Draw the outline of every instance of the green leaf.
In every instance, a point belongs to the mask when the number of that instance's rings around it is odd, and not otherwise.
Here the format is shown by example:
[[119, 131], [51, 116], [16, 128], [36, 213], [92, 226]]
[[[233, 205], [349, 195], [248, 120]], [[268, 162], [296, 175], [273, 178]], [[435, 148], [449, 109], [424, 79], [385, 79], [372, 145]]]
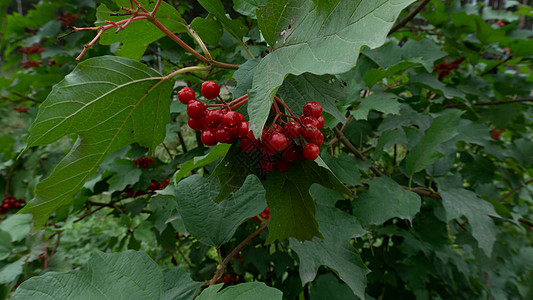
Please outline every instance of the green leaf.
[[[0, 284], [7, 284], [13, 282], [17, 279], [17, 277], [23, 273], [23, 266], [25, 263], [27, 258], [26, 257], [22, 257], [16, 261], [4, 265], [0, 270]], [[11, 298], [14, 299], [16, 298]]]
[[13, 247], [12, 239], [11, 235], [7, 232], [3, 230], [0, 230], [0, 260], [3, 260], [7, 258], [10, 254]]
[[107, 253], [95, 252], [89, 260], [87, 272], [73, 271], [66, 273], [50, 272], [40, 276], [33, 277], [23, 282], [17, 289], [12, 299], [69, 299], [74, 295], [80, 299], [161, 299], [163, 295], [163, 274], [159, 266], [144, 252], [127, 251], [119, 253]]
[[373, 160], [380, 158], [383, 153], [384, 149], [386, 149], [396, 144], [407, 144], [406, 134], [403, 129], [392, 129], [383, 132], [380, 136], [373, 156]]
[[451, 87], [445, 85], [444, 83], [440, 82], [436, 76], [428, 74], [418, 74], [412, 77], [411, 77], [408, 84], [415, 86], [419, 86], [430, 89], [438, 94], [443, 96], [446, 98], [451, 99], [456, 97], [461, 99], [465, 99], [465, 94], [458, 89]]
[[163, 285], [164, 295], [164, 299], [181, 300], [188, 300], [193, 299], [196, 292], [202, 285], [202, 283], [193, 281], [190, 277], [190, 274], [182, 269], [177, 267], [171, 267], [173, 268], [163, 269], [163, 276], [164, 280]]
[[344, 183], [353, 186], [360, 185], [360, 178], [361, 174], [357, 167], [357, 163], [356, 159], [352, 156], [343, 153], [333, 158], [326, 156], [322, 157], [325, 163], [338, 178]]
[[192, 28], [200, 37], [205, 44], [213, 45], [217, 45], [223, 33], [223, 29], [220, 23], [212, 18], [207, 18], [205, 19], [200, 17], [196, 17], [191, 23], [190, 25]]
[[310, 240], [314, 237], [323, 237], [318, 228], [318, 224], [315, 218], [315, 205], [313, 200], [309, 193], [310, 186], [315, 182], [329, 188], [334, 188], [344, 194], [349, 192], [329, 170], [320, 166], [313, 162], [304, 161], [299, 161], [291, 164], [289, 171], [284, 173], [275, 172], [268, 175], [267, 179], [264, 183], [266, 191], [267, 202], [270, 209], [271, 217], [271, 221], [269, 227], [269, 234], [266, 242], [271, 243], [277, 239], [281, 241], [286, 238], [293, 237], [299, 240]]
[[240, 149], [240, 143], [234, 143], [230, 148], [223, 160], [219, 163], [212, 174], [211, 178], [215, 178], [218, 180], [220, 187], [220, 192], [214, 201], [219, 202], [228, 197], [232, 193], [238, 190], [242, 186], [249, 174], [255, 174], [257, 164], [259, 157], [257, 152], [245, 153]]
[[362, 299], [364, 299], [366, 284], [366, 275], [369, 271], [364, 264], [355, 248], [350, 244], [350, 240], [364, 235], [366, 232], [354, 217], [343, 212], [336, 208], [317, 205], [317, 219], [320, 225], [320, 230], [326, 239], [322, 240], [316, 237], [311, 241], [300, 242], [293, 238], [290, 239], [290, 246], [298, 255], [300, 262], [300, 267], [299, 271], [301, 280], [303, 285], [314, 280], [316, 276], [318, 269], [321, 265], [327, 266], [336, 271], [341, 279], [351, 288], [353, 293]]
[[[105, 31], [100, 38], [99, 43], [103, 45], [109, 45], [120, 42], [122, 46], [117, 50], [116, 54], [123, 57], [132, 59], [139, 60], [150, 44], [165, 36], [163, 32], [153, 25], [148, 23], [148, 21], [141, 20], [132, 22], [123, 30], [117, 33], [114, 28]], [[176, 9], [164, 1], [162, 1], [156, 15], [157, 19], [168, 29], [173, 33], [186, 32], [186, 23]], [[116, 22], [127, 18], [130, 16], [110, 16], [110, 14], [117, 13], [110, 10], [105, 4], [101, 4], [97, 10], [97, 20], [96, 25], [108, 25], [103, 21], [107, 20]], [[155, 6], [155, 1], [145, 0], [141, 0], [140, 3], [150, 11]], [[114, 0], [119, 6], [130, 7], [130, 1], [126, 0]]]
[[31, 231], [31, 227], [32, 219], [30, 214], [21, 214], [19, 215], [12, 215], [0, 223], [0, 230], [10, 233], [12, 243], [13, 242], [17, 242], [23, 240]]
[[217, 284], [209, 287], [203, 291], [196, 299], [199, 300], [240, 300], [257, 299], [257, 297], [266, 300], [282, 300], [282, 292], [261, 282], [249, 282], [227, 287], [221, 291], [218, 291], [222, 288], [223, 284]]
[[34, 229], [42, 226], [50, 215], [57, 207], [70, 203], [74, 194], [81, 188], [86, 180], [94, 175], [98, 166], [110, 154], [132, 143], [136, 142], [145, 147], [155, 148], [164, 138], [166, 125], [170, 120], [169, 106], [171, 98], [172, 83], [153, 70], [138, 62], [118, 57], [104, 56], [86, 60], [78, 65], [75, 69], [53, 88], [50, 94], [40, 107], [38, 117], [29, 129], [28, 147], [51, 144], [67, 134], [76, 133], [79, 137], [69, 154], [57, 165], [52, 174], [37, 185], [35, 191], [35, 198], [20, 211], [33, 213]]
[[134, 163], [130, 160], [123, 159], [119, 159], [112, 162], [107, 168], [117, 173], [107, 180], [109, 187], [108, 192], [122, 191], [129, 185], [133, 185], [138, 182], [142, 172], [139, 168], [136, 167]]
[[204, 244], [217, 247], [230, 240], [239, 225], [245, 220], [262, 212], [266, 206], [265, 199], [265, 192], [258, 178], [253, 175], [248, 176], [242, 187], [228, 198], [219, 203], [214, 203], [213, 200], [219, 193], [219, 189], [218, 184], [199, 175], [194, 175], [179, 182], [176, 189], [176, 195], [178, 210], [188, 231], [197, 239]]
[[308, 102], [314, 101], [319, 102], [322, 106], [324, 111], [332, 115], [337, 121], [344, 122], [346, 121], [344, 114], [339, 111], [335, 105], [335, 101], [345, 96], [340, 83], [335, 77], [327, 75], [319, 76], [309, 73], [305, 73], [299, 76], [289, 75], [283, 83], [278, 92], [284, 101], [292, 110], [297, 117], [303, 112], [303, 106]]
[[372, 94], [367, 97], [362, 99], [360, 106], [355, 110], [350, 111], [356, 120], [367, 120], [367, 117], [370, 110], [376, 110], [386, 114], [393, 114], [398, 115], [400, 111], [400, 104], [397, 100], [400, 98], [394, 94], [388, 93], [380, 93], [378, 94]]
[[161, 233], [166, 228], [170, 218], [173, 213], [177, 207], [176, 200], [172, 198], [160, 196], [157, 196], [152, 198], [150, 202], [149, 207], [152, 212], [149, 218], [155, 228]]
[[400, 218], [412, 221], [413, 217], [420, 211], [421, 203], [420, 196], [412, 192], [405, 190], [393, 180], [387, 177], [380, 177], [368, 182], [369, 190], [361, 195], [355, 201], [353, 211], [355, 216], [364, 226], [373, 225], [379, 225], [392, 218]]
[[247, 30], [247, 28], [238, 20], [233, 20], [229, 18], [226, 14], [224, 10], [224, 6], [220, 0], [198, 0], [198, 3], [218, 20], [229, 34], [239, 42], [242, 44], [242, 39]]
[[319, 300], [323, 299], [334, 300], [341, 300], [353, 298], [353, 294], [350, 288], [345, 284], [340, 282], [334, 274], [330, 273], [325, 273], [327, 274], [320, 275], [314, 280], [310, 289], [310, 300]]
[[390, 67], [385, 70], [381, 70], [373, 69], [369, 71], [364, 75], [363, 79], [366, 85], [371, 88], [378, 82], [384, 78], [395, 74], [408, 69], [414, 66], [420, 65], [422, 61], [418, 60], [415, 61], [413, 60], [411, 61], [403, 61], [395, 65]]
[[231, 92], [234, 98], [237, 98], [247, 94], [249, 89], [251, 89], [252, 85], [253, 74], [255, 73], [256, 68], [260, 61], [259, 59], [250, 59], [243, 64], [239, 66], [239, 68], [234, 72], [233, 77], [236, 81], [237, 85]]
[[491, 257], [493, 247], [498, 230], [494, 222], [490, 216], [498, 217], [498, 215], [494, 210], [493, 206], [488, 202], [480, 198], [473, 192], [460, 187], [455, 187], [440, 180], [436, 179], [439, 186], [438, 190], [442, 198], [442, 203], [446, 212], [446, 219], [448, 222], [463, 216], [467, 218], [472, 229], [472, 236], [477, 240], [479, 248], [483, 250], [488, 257]]
[[410, 151], [406, 158], [406, 168], [409, 175], [412, 176], [413, 174], [423, 170], [431, 165], [439, 158], [443, 156], [442, 154], [435, 149], [438, 145], [451, 139], [457, 135], [457, 129], [460, 117], [464, 111], [453, 110], [449, 110], [434, 119], [430, 127], [424, 132], [424, 136], [420, 142]]
[[328, 1], [298, 0], [278, 0], [271, 1], [258, 12], [258, 22], [262, 35], [274, 51], [261, 60], [254, 73], [252, 88], [249, 93], [248, 112], [250, 116], [250, 129], [259, 135], [268, 117], [272, 100], [287, 74], [300, 75], [307, 72], [318, 75], [329, 74], [343, 74], [355, 66], [362, 46], [377, 47], [383, 44], [388, 33], [401, 10], [410, 4], [413, 0], [390, 1], [386, 0], [379, 1], [367, 0], [356, 1], [346, 0]]
[[233, 0], [234, 5], [233, 9], [243, 15], [247, 16], [253, 19], [256, 19], [257, 10], [259, 9], [259, 6], [267, 4], [267, 0]]
[[187, 174], [191, 171], [198, 168], [202, 167], [211, 163], [227, 154], [228, 150], [229, 150], [231, 145], [227, 144], [219, 144], [213, 147], [212, 147], [208, 154], [202, 156], [194, 157], [194, 159], [189, 160], [183, 164], [181, 166], [179, 170], [175, 175], [174, 181], [178, 182]]

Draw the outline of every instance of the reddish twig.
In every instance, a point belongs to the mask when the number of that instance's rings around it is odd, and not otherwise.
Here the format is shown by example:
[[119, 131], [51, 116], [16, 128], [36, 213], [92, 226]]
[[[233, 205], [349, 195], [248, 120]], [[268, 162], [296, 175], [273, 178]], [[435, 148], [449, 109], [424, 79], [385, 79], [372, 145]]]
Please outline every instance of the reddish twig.
[[512, 189], [507, 193], [499, 198], [498, 201], [499, 202], [501, 202], [506, 198], [510, 196], [520, 189], [527, 185], [531, 183], [533, 183], [533, 179], [531, 179], [519, 185]]
[[390, 35], [407, 24], [410, 21], [431, 1], [429, 0], [423, 0], [420, 4], [403, 19], [393, 26], [389, 32], [388, 35]]
[[214, 285], [218, 279], [222, 276], [226, 267], [232, 258], [239, 253], [244, 246], [252, 239], [265, 229], [268, 227], [270, 220], [267, 220], [262, 223], [260, 227], [247, 237], [236, 247], [227, 255], [220, 265], [217, 266], [217, 270], [210, 282], [209, 285], [210, 286]]

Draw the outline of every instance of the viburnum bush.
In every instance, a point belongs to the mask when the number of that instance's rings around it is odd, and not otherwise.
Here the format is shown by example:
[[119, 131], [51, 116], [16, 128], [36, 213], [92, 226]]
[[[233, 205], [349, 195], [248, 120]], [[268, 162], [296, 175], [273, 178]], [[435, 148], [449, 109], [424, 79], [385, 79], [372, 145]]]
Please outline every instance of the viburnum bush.
[[0, 151], [0, 192], [4, 195], [0, 210], [0, 297], [14, 299], [353, 299], [533, 299], [533, 105], [532, 40], [530, 6], [509, 0], [504, 10], [453, 0], [348, 0], [160, 1], [145, 0], [79, 1], [1, 2]]

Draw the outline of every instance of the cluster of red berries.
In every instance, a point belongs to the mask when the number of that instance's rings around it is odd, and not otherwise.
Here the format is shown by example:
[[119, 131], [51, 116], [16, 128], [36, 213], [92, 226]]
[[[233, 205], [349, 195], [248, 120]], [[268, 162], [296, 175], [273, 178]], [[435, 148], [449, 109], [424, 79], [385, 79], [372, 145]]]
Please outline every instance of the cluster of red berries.
[[165, 188], [170, 183], [170, 179], [166, 179], [161, 181], [151, 180], [151, 181], [150, 185], [145, 189], [147, 190], [142, 190], [134, 191], [134, 189], [130, 187], [131, 188], [127, 188], [124, 192], [126, 193], [127, 198], [135, 198], [146, 194], [150, 194], [157, 190], [161, 190]]
[[19, 52], [26, 54], [39, 54], [46, 50], [46, 48], [42, 48], [40, 43], [36, 43], [32, 45], [27, 47], [22, 47], [18, 49], [18, 53]]
[[74, 22], [77, 18], [75, 15], [70, 13], [71, 12], [67, 12], [62, 16], [58, 17], [58, 20], [61, 21], [62, 25], [65, 26], [72, 26]]
[[[325, 136], [319, 131], [324, 127], [324, 119], [322, 115], [322, 106], [317, 102], [309, 102], [304, 105], [303, 112], [299, 118], [294, 116], [286, 104], [276, 96], [273, 105], [276, 115], [271, 126], [263, 130], [261, 139], [256, 139], [243, 115], [233, 110], [248, 101], [247, 95], [236, 99], [229, 103], [225, 103], [219, 96], [220, 88], [214, 81], [205, 81], [202, 85], [201, 93], [204, 98], [211, 100], [218, 98], [223, 104], [212, 104], [208, 105], [196, 99], [196, 93], [187, 86], [178, 92], [178, 98], [180, 102], [187, 105], [188, 125], [193, 129], [201, 131], [201, 139], [204, 144], [210, 146], [220, 143], [233, 144], [239, 137], [241, 140], [240, 147], [246, 154], [258, 150], [262, 156], [258, 163], [259, 169], [265, 173], [270, 173], [275, 169], [281, 172], [289, 171], [290, 163], [299, 160], [305, 160], [314, 161], [318, 156]], [[290, 115], [282, 113], [278, 107], [277, 102], [283, 105]], [[280, 120], [282, 116], [291, 120], [287, 122]]]
[[22, 113], [27, 114], [29, 110], [29, 107], [15, 107], [11, 108], [15, 111], [19, 111], [17, 112]]
[[226, 274], [221, 278], [216, 281], [217, 285], [219, 283], [229, 283], [233, 282], [237, 283], [240, 282], [238, 275], [230, 274]]
[[442, 81], [445, 76], [449, 75], [451, 71], [459, 68], [459, 65], [466, 59], [463, 57], [458, 59], [457, 59], [450, 63], [442, 62], [434, 66], [433, 72], [439, 72], [438, 77], [439, 81]]
[[241, 148], [244, 152], [249, 153], [257, 149], [261, 153], [262, 157], [258, 163], [259, 169], [265, 173], [271, 173], [274, 169], [280, 172], [287, 172], [290, 167], [290, 163], [299, 160], [303, 160], [314, 161], [319, 155], [320, 151], [319, 146], [323, 145], [324, 136], [320, 131], [324, 126], [324, 119], [322, 115], [322, 106], [317, 102], [307, 102], [303, 108], [303, 112], [300, 117], [284, 123], [284, 127], [276, 123], [263, 130], [261, 141], [257, 140], [252, 133], [241, 139]]
[[260, 223], [264, 220], [266, 220], [270, 219], [270, 212], [269, 207], [266, 207], [265, 210], [258, 215], [251, 218], [253, 220], [258, 221], [256, 222]]
[[25, 200], [21, 199], [17, 199], [11, 195], [6, 195], [2, 202], [2, 204], [0, 207], [0, 214], [5, 214], [12, 208], [18, 208], [22, 206], [25, 202]]
[[21, 69], [26, 69], [36, 67], [40, 67], [42, 64], [42, 62], [40, 61], [27, 60], [22, 62]]
[[[201, 131], [201, 140], [205, 145], [212, 146], [218, 143], [226, 143], [231, 144], [239, 137], [245, 137], [248, 133], [248, 124], [242, 114], [232, 110], [230, 105], [220, 105], [214, 104], [217, 108], [209, 110], [208, 107], [214, 107], [207, 105], [200, 101], [196, 100], [196, 93], [187, 86], [178, 92], [178, 98], [180, 102], [187, 105], [187, 113], [189, 117], [188, 124], [192, 129]], [[206, 99], [211, 100], [219, 97], [220, 87], [213, 81], [205, 81], [202, 85], [201, 93]]]
[[154, 158], [149, 158], [145, 156], [144, 156], [134, 160], [133, 161], [138, 168], [142, 168], [145, 169], [149, 167], [155, 160]]
[[501, 21], [501, 20], [497, 20], [496, 23], [499, 27], [502, 27], [506, 25]]
[[494, 140], [499, 140], [501, 136], [501, 134], [506, 130], [500, 130], [496, 128], [493, 128], [491, 131], [491, 138]]

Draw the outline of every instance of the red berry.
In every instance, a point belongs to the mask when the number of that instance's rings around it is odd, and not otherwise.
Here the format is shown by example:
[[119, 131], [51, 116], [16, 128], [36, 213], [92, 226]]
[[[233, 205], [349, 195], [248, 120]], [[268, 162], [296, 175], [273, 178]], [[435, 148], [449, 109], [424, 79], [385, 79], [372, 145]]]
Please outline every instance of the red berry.
[[148, 190], [155, 190], [159, 189], [159, 182], [155, 181], [156, 180], [151, 180], [151, 182], [148, 188]]
[[273, 124], [269, 129], [271, 133], [275, 132], [279, 132], [279, 133], [283, 132], [283, 128], [278, 124]]
[[325, 121], [323, 116], [319, 116], [317, 119], [319, 124], [318, 123], [318, 127], [317, 127], [319, 130], [323, 128], [325, 124]]
[[189, 87], [185, 87], [178, 91], [178, 98], [180, 102], [184, 104], [188, 104], [190, 102], [188, 101], [194, 100], [196, 96], [194, 91], [190, 88]]
[[315, 139], [312, 143], [316, 144], [317, 146], [321, 146], [323, 144], [324, 140], [324, 135], [319, 131]]
[[318, 148], [320, 147], [313, 143], [307, 143], [309, 144], [305, 145], [302, 152], [303, 152], [303, 156], [306, 160], [313, 161], [319, 156], [320, 149]]
[[16, 202], [13, 206], [17, 208], [21, 206], [21, 203], [20, 202]]
[[257, 146], [255, 141], [252, 140], [248, 138], [242, 138], [240, 144], [241, 150], [246, 153], [249, 153], [256, 149]]
[[254, 135], [253, 131], [249, 131], [247, 134], [247, 138], [251, 139], [253, 141], [257, 141], [257, 140]]
[[8, 203], [4, 203], [3, 202], [2, 207], [4, 210], [8, 210], [10, 208], [10, 204]]
[[12, 199], [9, 199], [8, 203], [12, 206], [16, 203], [17, 203], [17, 200], [14, 198], [10, 198]]
[[259, 150], [264, 156], [271, 157], [276, 154], [276, 150], [273, 149], [272, 146], [271, 146], [264, 141], [260, 143], [258, 147]]
[[298, 122], [294, 121], [290, 121], [286, 124], [285, 125], [283, 133], [290, 139], [294, 139], [301, 135], [301, 130], [302, 126]]
[[322, 113], [322, 106], [317, 102], [307, 102], [303, 107], [303, 111], [304, 115], [311, 116], [318, 118]]
[[303, 126], [310, 125], [312, 125], [318, 128], [319, 126], [319, 122], [317, 118], [309, 116], [305, 116], [301, 121], [303, 122], [301, 122]]
[[217, 129], [216, 130], [216, 140], [220, 143], [230, 143], [231, 139], [232, 139], [230, 131], [231, 130], [227, 127], [221, 126]]
[[309, 124], [310, 125], [304, 125], [302, 129], [302, 135], [305, 139], [306, 141], [311, 142], [315, 140], [319, 132], [318, 128], [314, 126]]
[[193, 118], [189, 118], [188, 123], [189, 127], [195, 130], [203, 130], [205, 126], [204, 125], [204, 118], [197, 119]]
[[205, 104], [197, 100], [191, 100], [187, 105], [187, 113], [189, 117], [198, 119], [203, 117], [205, 115], [206, 111], [207, 108]]
[[267, 220], [265, 219], [270, 219], [270, 212], [269, 207], [266, 207], [264, 211], [258, 215], [260, 216], [258, 217], [262, 217], [260, 218]]
[[244, 115], [239, 113], [240, 120], [241, 122], [245, 122], [246, 119], [245, 119]]
[[282, 159], [288, 162], [293, 162], [298, 160], [300, 153], [299, 149], [297, 146], [293, 145], [293, 146], [284, 151], [282, 155]]
[[214, 110], [209, 110], [206, 112], [205, 119], [205, 125], [210, 128], [216, 128], [222, 123], [222, 119], [224, 114], [221, 110], [217, 109], [212, 109]]
[[287, 172], [290, 168], [290, 164], [289, 162], [282, 159], [281, 159], [277, 162], [276, 169], [277, 171], [283, 173], [283, 172]]
[[238, 136], [242, 138], [247, 137], [249, 130], [249, 123], [247, 122], [241, 122], [238, 127]]
[[240, 114], [234, 111], [229, 111], [225, 113], [222, 119], [222, 123], [227, 126], [229, 127], [233, 127], [237, 126], [240, 122], [241, 118], [240, 119]]
[[216, 82], [212, 81], [206, 81], [202, 83], [201, 94], [207, 99], [214, 99], [218, 97], [219, 96], [220, 88]]
[[271, 133], [273, 134], [268, 135], [265, 142], [274, 150], [277, 152], [282, 151], [286, 149], [288, 144], [287, 141], [287, 137], [282, 133], [276, 132]]
[[260, 160], [259, 161], [258, 165], [260, 170], [265, 173], [270, 173], [274, 170], [275, 166], [275, 164], [273, 160], [269, 159], [264, 159], [264, 158]]
[[208, 128], [204, 130], [201, 135], [201, 140], [205, 145], [212, 146], [217, 144], [216, 131], [213, 129]]

